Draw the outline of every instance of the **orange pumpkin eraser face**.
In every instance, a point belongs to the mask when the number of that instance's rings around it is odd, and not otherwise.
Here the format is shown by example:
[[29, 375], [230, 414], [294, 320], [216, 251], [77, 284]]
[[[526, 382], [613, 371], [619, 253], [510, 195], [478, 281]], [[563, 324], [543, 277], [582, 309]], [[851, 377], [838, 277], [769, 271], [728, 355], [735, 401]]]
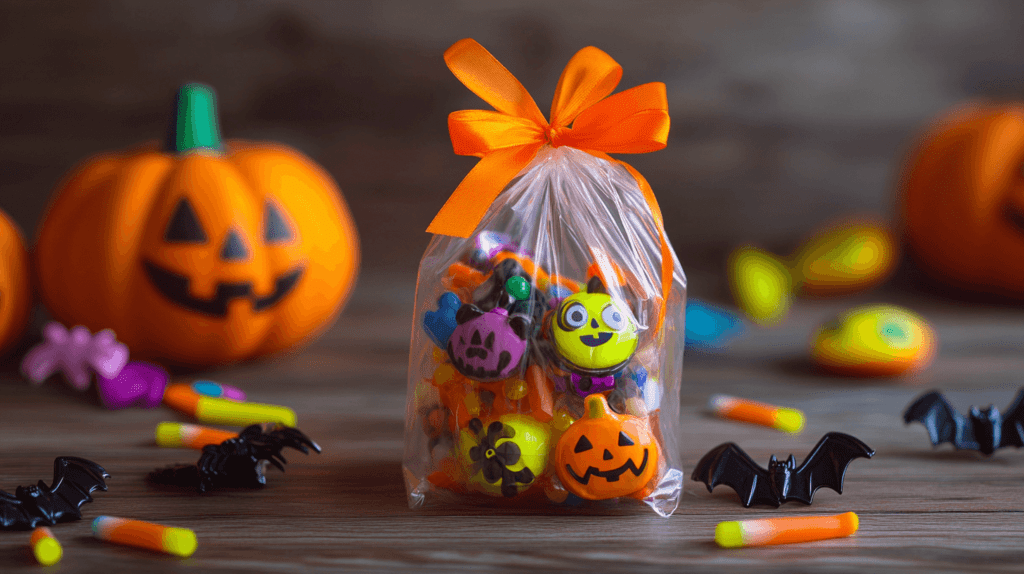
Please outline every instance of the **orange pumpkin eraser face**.
[[603, 394], [591, 394], [586, 399], [586, 411], [583, 417], [573, 423], [560, 438], [555, 449], [556, 472], [566, 490], [584, 499], [600, 500], [632, 495], [642, 490], [655, 475], [659, 465], [659, 449], [646, 419], [614, 413]]

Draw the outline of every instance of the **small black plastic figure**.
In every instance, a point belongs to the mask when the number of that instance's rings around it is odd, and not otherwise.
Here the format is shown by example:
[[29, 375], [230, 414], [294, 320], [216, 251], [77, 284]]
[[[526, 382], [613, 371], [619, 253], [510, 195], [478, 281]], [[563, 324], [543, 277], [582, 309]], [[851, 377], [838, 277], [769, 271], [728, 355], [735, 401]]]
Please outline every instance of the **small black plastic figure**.
[[186, 487], [195, 487], [200, 494], [215, 488], [224, 487], [259, 488], [267, 484], [263, 471], [268, 462], [283, 471], [286, 460], [280, 453], [285, 446], [308, 454], [310, 449], [321, 453], [320, 447], [297, 429], [290, 427], [272, 427], [265, 431], [262, 425], [251, 425], [243, 430], [236, 438], [229, 439], [217, 445], [203, 446], [201, 457], [196, 465], [185, 465], [170, 467], [152, 472], [149, 477], [154, 483]]
[[921, 396], [908, 407], [904, 414], [904, 423], [921, 422], [927, 428], [933, 446], [949, 441], [956, 449], [969, 450], [977, 450], [989, 456], [997, 449], [1008, 446], [1020, 447], [1024, 444], [1024, 388], [1022, 388], [1003, 416], [993, 404], [982, 411], [973, 405], [968, 416], [964, 417], [951, 406], [941, 393], [933, 391]]
[[814, 494], [820, 487], [828, 487], [841, 494], [845, 472], [851, 460], [861, 457], [871, 458], [875, 451], [855, 437], [840, 432], [831, 432], [824, 435], [800, 466], [796, 467], [794, 458], [791, 454], [786, 462], [780, 464], [774, 455], [770, 459], [767, 470], [756, 464], [743, 450], [733, 443], [725, 443], [705, 454], [695, 468], [691, 479], [704, 482], [710, 493], [717, 484], [725, 484], [737, 492], [744, 507], [749, 507], [753, 504], [765, 504], [778, 508], [782, 503], [794, 500], [810, 505]]
[[80, 508], [84, 503], [92, 501], [91, 493], [98, 489], [106, 492], [107, 486], [104, 479], [111, 477], [102, 467], [91, 461], [76, 457], [57, 457], [54, 462], [53, 484], [48, 488], [41, 479], [37, 486], [17, 487], [14, 496], [0, 489], [0, 528], [7, 530], [23, 530], [32, 529], [40, 525], [51, 526], [59, 522], [77, 520], [81, 518]]

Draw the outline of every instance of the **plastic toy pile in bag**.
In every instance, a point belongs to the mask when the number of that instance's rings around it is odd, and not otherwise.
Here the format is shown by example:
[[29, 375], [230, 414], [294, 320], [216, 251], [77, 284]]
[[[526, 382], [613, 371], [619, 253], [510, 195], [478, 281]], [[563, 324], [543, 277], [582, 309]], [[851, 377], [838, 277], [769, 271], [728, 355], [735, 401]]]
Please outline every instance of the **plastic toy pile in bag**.
[[676, 437], [684, 338], [685, 278], [664, 233], [660, 210], [648, 183], [635, 169], [606, 155], [610, 153], [640, 153], [664, 148], [669, 127], [664, 84], [646, 84], [608, 97], [621, 77], [621, 67], [605, 53], [592, 47], [579, 51], [561, 74], [549, 124], [523, 86], [480, 45], [467, 38], [450, 47], [444, 58], [457, 77], [498, 111], [464, 110], [450, 115], [449, 126], [456, 153], [482, 157], [427, 229], [435, 234], [420, 263], [411, 343], [404, 469], [411, 507], [441, 502], [486, 504], [516, 507], [591, 506], [643, 501], [664, 517], [676, 509], [683, 481]]

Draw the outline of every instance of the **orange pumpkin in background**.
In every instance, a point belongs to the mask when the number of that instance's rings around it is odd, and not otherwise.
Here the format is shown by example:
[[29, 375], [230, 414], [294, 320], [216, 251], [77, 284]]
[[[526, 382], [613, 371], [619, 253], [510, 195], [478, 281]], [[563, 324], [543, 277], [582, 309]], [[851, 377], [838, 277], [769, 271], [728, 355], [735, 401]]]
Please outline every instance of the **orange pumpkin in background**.
[[5, 353], [20, 339], [31, 317], [32, 297], [29, 258], [19, 230], [6, 214], [0, 211], [0, 354]]
[[961, 288], [1024, 299], [1024, 145], [1024, 104], [975, 103], [959, 107], [939, 118], [923, 136], [908, 160], [901, 184], [902, 217], [905, 235], [913, 254], [924, 270], [934, 277]]
[[111, 327], [133, 355], [193, 366], [232, 362], [286, 350], [311, 338], [332, 322], [355, 283], [359, 257], [357, 232], [341, 193], [327, 172], [299, 152], [278, 144], [220, 140], [213, 90], [203, 85], [188, 84], [177, 93], [175, 119], [166, 144], [95, 157], [76, 168], [55, 195], [41, 228], [36, 249], [36, 266], [42, 300], [59, 322], [84, 325], [93, 331]]

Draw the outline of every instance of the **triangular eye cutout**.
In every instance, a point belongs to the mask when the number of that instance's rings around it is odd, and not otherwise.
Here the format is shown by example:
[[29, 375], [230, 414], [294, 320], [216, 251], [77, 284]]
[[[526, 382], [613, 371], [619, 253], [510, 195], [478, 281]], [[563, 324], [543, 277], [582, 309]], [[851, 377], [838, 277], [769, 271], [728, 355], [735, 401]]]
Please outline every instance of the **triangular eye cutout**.
[[176, 206], [164, 234], [165, 241], [173, 243], [184, 243], [205, 244], [208, 239], [193, 208], [187, 198], [182, 198]]
[[625, 446], [634, 446], [634, 441], [627, 435], [622, 431], [620, 431], [618, 439], [618, 446], [622, 447]]
[[267, 243], [281, 243], [289, 241], [293, 239], [293, 233], [291, 228], [279, 210], [269, 199], [265, 204], [264, 229], [264, 238]]
[[593, 448], [591, 443], [585, 435], [580, 438], [575, 446], [574, 451], [576, 454], [587, 451]]

